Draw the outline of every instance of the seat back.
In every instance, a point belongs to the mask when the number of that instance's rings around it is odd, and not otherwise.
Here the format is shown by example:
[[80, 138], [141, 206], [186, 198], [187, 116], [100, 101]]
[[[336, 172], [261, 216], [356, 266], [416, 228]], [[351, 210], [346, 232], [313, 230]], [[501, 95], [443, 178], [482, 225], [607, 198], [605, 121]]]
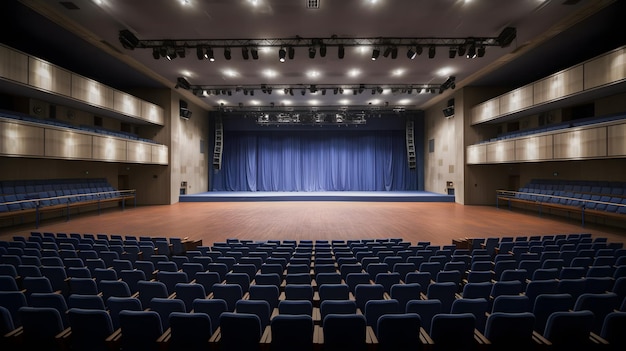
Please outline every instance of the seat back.
[[442, 310], [442, 305], [440, 301], [436, 299], [430, 300], [410, 300], [407, 304], [406, 309], [406, 313], [415, 313], [420, 316], [423, 328], [428, 332], [430, 331], [432, 319], [436, 314], [440, 314]]
[[535, 317], [534, 331], [541, 333], [545, 330], [545, 326], [550, 315], [555, 312], [563, 312], [568, 311], [573, 308], [575, 300], [573, 298], [570, 294], [541, 294], [536, 297], [532, 311]]
[[206, 314], [210, 317], [211, 323], [211, 333], [214, 333], [219, 326], [220, 318], [221, 314], [227, 311], [227, 304], [225, 300], [213, 298], [214, 299], [198, 299], [193, 301], [193, 313], [202, 313]]
[[532, 345], [533, 329], [535, 318], [533, 314], [529, 312], [513, 313], [496, 312], [489, 315], [487, 319], [485, 330], [485, 336], [497, 350], [518, 349], [529, 349]]
[[23, 349], [38, 350], [61, 350], [55, 339], [56, 335], [63, 331], [64, 327], [62, 322], [61, 315], [57, 309], [53, 307], [42, 307], [22, 306], [18, 311], [23, 328], [22, 343]]
[[308, 315], [280, 315], [280, 314], [271, 319], [271, 331], [272, 335], [271, 348], [274, 351], [283, 351], [300, 350], [313, 351], [313, 330], [314, 326], [312, 317]]
[[475, 318], [473, 314], [469, 313], [452, 314], [440, 313], [432, 317], [429, 334], [433, 340], [438, 349], [447, 350], [467, 349], [469, 345], [474, 345], [474, 340]]
[[320, 310], [322, 327], [326, 316], [333, 314], [357, 314], [357, 306], [354, 300], [328, 300], [320, 303]]
[[119, 311], [119, 322], [121, 330], [121, 349], [135, 350], [158, 351], [158, 345], [156, 341], [163, 332], [161, 320], [159, 313], [152, 311], [140, 310], [142, 311], [126, 310]]
[[212, 334], [211, 320], [209, 316], [203, 313], [194, 313], [172, 312], [169, 316], [169, 323], [171, 330], [171, 336], [169, 342], [169, 350], [174, 351], [199, 350], [205, 349]]
[[414, 313], [403, 313], [399, 314], [386, 314], [379, 317], [375, 330], [378, 341], [378, 351], [401, 351], [418, 350], [422, 347], [419, 339], [421, 324], [421, 320], [420, 316]]
[[105, 341], [108, 336], [112, 334], [114, 330], [110, 314], [106, 310], [75, 308], [68, 309], [68, 318], [72, 333], [70, 340], [70, 346], [72, 350], [81, 351], [87, 351], [91, 350], [100, 351], [107, 351], [108, 347]]
[[365, 350], [366, 344], [366, 320], [363, 315], [353, 314], [330, 314], [324, 317], [323, 324], [324, 351], [338, 351]]
[[169, 317], [172, 312], [186, 312], [185, 304], [181, 299], [175, 298], [153, 298], [150, 302], [148, 306], [150, 310], [155, 311], [159, 314], [163, 330], [169, 329]]
[[220, 328], [221, 332], [220, 345], [220, 351], [260, 350], [259, 342], [262, 334], [261, 322], [258, 316], [254, 314], [224, 312], [220, 318]]
[[592, 330], [594, 314], [590, 311], [586, 310], [584, 311], [575, 311], [553, 312], [548, 318], [543, 336], [551, 342], [554, 346], [565, 347], [571, 347], [577, 349], [589, 345], [589, 336]]

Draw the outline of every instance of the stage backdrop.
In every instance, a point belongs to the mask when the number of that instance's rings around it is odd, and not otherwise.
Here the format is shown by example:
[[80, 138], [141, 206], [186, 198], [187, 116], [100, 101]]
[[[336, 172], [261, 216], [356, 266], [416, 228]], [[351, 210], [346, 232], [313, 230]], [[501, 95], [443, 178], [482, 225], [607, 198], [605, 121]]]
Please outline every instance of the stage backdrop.
[[[224, 144], [221, 170], [212, 172], [212, 191], [286, 191], [290, 192], [337, 191], [400, 191], [423, 190], [423, 180], [417, 179], [423, 175], [423, 163], [420, 156], [417, 169], [409, 169], [407, 160], [405, 134], [404, 130], [379, 130], [339, 129], [335, 128], [315, 131], [291, 131], [287, 132], [271, 130], [243, 131], [224, 131]], [[421, 146], [421, 138], [416, 138], [416, 146]], [[418, 155], [422, 154], [420, 150], [416, 150]]]

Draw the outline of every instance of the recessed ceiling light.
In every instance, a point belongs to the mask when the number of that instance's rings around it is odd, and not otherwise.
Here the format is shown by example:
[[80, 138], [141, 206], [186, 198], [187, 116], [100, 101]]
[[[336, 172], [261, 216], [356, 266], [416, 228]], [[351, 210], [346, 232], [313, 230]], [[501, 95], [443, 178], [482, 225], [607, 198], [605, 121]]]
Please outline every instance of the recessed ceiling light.
[[225, 100], [218, 100], [217, 103], [219, 104], [228, 105], [229, 103]]
[[384, 88], [382, 94], [385, 95], [389, 94], [391, 93], [391, 89], [389, 88]]
[[316, 78], [320, 76], [320, 72], [318, 71], [312, 70], [307, 72], [307, 76], [311, 78]]
[[230, 77], [236, 77], [240, 75], [235, 71], [231, 69], [225, 69], [223, 72], [224, 75]]
[[252, 100], [251, 99], [250, 104], [255, 105], [259, 105], [260, 103], [260, 101], [256, 100]]
[[319, 104], [319, 100], [313, 99], [311, 100], [309, 100], [309, 104], [313, 105], [317, 105]]
[[264, 69], [263, 74], [264, 76], [269, 78], [273, 78], [277, 76], [277, 72], [273, 70], [269, 69], [265, 70]]
[[440, 76], [449, 76], [452, 72], [452, 68], [450, 67], [446, 67], [442, 68], [436, 73]]
[[351, 77], [355, 77], [360, 75], [361, 73], [362, 72], [358, 69], [350, 69], [352, 70], [348, 71], [348, 75]]
[[348, 99], [343, 99], [339, 100], [339, 103], [343, 105], [347, 105], [350, 104], [350, 100]]
[[283, 100], [280, 102], [284, 105], [290, 105], [292, 104], [291, 100]]
[[344, 92], [345, 95], [348, 95], [353, 93], [353, 89], [345, 89]]
[[187, 70], [183, 70], [179, 72], [181, 73], [180, 74], [185, 77], [190, 78], [194, 75], [189, 71]]
[[405, 70], [401, 68], [400, 69], [396, 69], [392, 71], [392, 75], [395, 76], [402, 76], [405, 72]]
[[376, 105], [380, 103], [380, 99], [374, 99], [370, 101], [371, 104]]
[[405, 105], [407, 105], [411, 103], [411, 99], [402, 99], [398, 101], [398, 104]]
[[260, 1], [258, 0], [248, 0], [248, 3], [252, 5], [252, 6], [256, 6], [258, 5]]

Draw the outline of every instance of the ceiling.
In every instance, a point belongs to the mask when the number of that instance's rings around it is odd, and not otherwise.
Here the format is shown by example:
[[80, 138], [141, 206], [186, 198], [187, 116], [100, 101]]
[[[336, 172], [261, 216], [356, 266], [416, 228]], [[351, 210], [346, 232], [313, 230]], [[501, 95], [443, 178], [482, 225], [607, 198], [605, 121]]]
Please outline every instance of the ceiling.
[[[456, 89], [465, 86], [494, 86], [515, 88], [626, 43], [619, 15], [626, 12], [624, 1], [594, 0], [421, 0], [319, 0], [319, 9], [308, 9], [307, 0], [81, 0], [66, 1], [34, 0], [6, 0], [0, 5], [3, 43], [124, 91], [146, 88], [175, 87], [178, 77], [184, 77], [193, 86], [232, 88], [231, 95], [196, 96], [189, 90], [179, 89], [181, 93], [207, 109], [218, 107], [327, 107], [364, 106], [415, 109], [424, 109], [447, 98], [454, 92], [451, 88], [440, 94], [394, 91], [390, 87], [419, 87], [425, 84], [439, 85], [454, 75]], [[329, 38], [440, 38], [497, 37], [505, 27], [515, 27], [517, 36], [507, 47], [488, 46], [483, 58], [448, 57], [449, 47], [438, 46], [435, 58], [428, 58], [427, 51], [413, 60], [406, 57], [407, 46], [399, 46], [397, 59], [381, 55], [375, 62], [371, 58], [373, 46], [346, 47], [344, 59], [337, 58], [337, 47], [328, 45], [326, 56], [308, 57], [308, 44], [295, 48], [294, 58], [279, 63], [278, 47], [260, 47], [258, 60], [243, 60], [240, 47], [232, 48], [232, 58], [226, 61], [221, 48], [214, 50], [215, 62], [197, 59], [195, 49], [187, 48], [185, 58], [154, 59], [152, 49], [125, 49], [119, 39], [119, 30], [130, 30], [140, 41], [167, 40], [247, 40], [317, 38], [331, 42]], [[255, 89], [253, 96], [236, 87], [258, 87], [262, 85], [273, 87], [272, 94]], [[366, 87], [362, 93], [351, 92], [350, 88], [362, 85]], [[332, 87], [344, 87], [344, 94], [334, 94]], [[283, 88], [293, 88], [294, 95], [284, 94]], [[372, 92], [370, 87], [382, 87], [382, 93]], [[311, 93], [311, 85], [319, 88], [316, 94]], [[321, 87], [330, 87], [323, 96]]]

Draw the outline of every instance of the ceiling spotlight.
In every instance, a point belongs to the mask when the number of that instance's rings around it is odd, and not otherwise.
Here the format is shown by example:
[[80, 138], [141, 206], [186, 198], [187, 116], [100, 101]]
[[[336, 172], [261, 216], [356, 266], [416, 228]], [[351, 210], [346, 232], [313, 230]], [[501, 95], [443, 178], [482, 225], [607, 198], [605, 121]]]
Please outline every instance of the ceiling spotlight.
[[301, 95], [304, 96], [306, 91], [306, 89], [301, 89]]
[[254, 60], [257, 60], [258, 58], [258, 49], [255, 47], [253, 47], [249, 50], [251, 51], [251, 55]]
[[317, 91], [316, 85], [310, 85], [309, 89], [311, 93], [316, 93]]
[[246, 47], [242, 47], [242, 56], [244, 60], [248, 60], [249, 58], [249, 49]]
[[345, 51], [344, 44], [343, 46], [342, 44], [338, 46], [338, 57], [339, 59], [343, 59], [344, 57]]
[[224, 57], [226, 60], [230, 60], [231, 58], [231, 52], [230, 48], [224, 48]]
[[394, 46], [392, 49], [391, 53], [391, 57], [392, 59], [396, 59], [398, 54], [398, 48]]
[[186, 54], [186, 51], [184, 47], [178, 47], [174, 49], [178, 57], [183, 58], [185, 58]]
[[177, 79], [177, 83], [175, 87], [176, 88], [182, 88], [186, 90], [189, 90], [191, 87], [190, 83], [188, 82], [186, 78], [182, 77], [178, 77]]
[[284, 90], [284, 95], [287, 95], [289, 93], [289, 89], [288, 88], [284, 88], [283, 92]]
[[251, 96], [254, 96], [254, 89], [251, 89], [249, 93], [250, 93]]
[[160, 57], [160, 55], [159, 48], [155, 48], [157, 47], [153, 48], [153, 52], [152, 55], [154, 59], [159, 59]]
[[214, 62], [215, 60], [214, 53], [212, 48], [207, 48], [206, 51], [205, 56], [209, 61]]
[[284, 63], [286, 58], [286, 50], [284, 48], [280, 48], [279, 51], [279, 61]]
[[312, 46], [310, 47], [309, 48], [309, 58], [313, 59], [315, 57], [316, 53], [316, 48]]
[[362, 83], [359, 87], [359, 94], [363, 93], [364, 89], [365, 88], [363, 84]]
[[436, 53], [436, 47], [433, 45], [432, 44], [429, 48], [428, 57], [431, 59], [435, 57]]
[[293, 90], [292, 88], [289, 88], [289, 95], [292, 96], [294, 95]]
[[471, 59], [475, 58], [477, 56], [476, 47], [474, 43], [472, 43], [469, 47], [467, 53], [466, 58]]
[[456, 54], [457, 53], [456, 48], [451, 46], [449, 49], [449, 58], [455, 58]]
[[295, 49], [292, 47], [288, 47], [288, 56], [290, 60], [294, 59], [295, 53]]
[[196, 49], [197, 56], [198, 60], [202, 60], [205, 59], [204, 48], [200, 46], [199, 45]]
[[460, 57], [465, 56], [466, 50], [466, 45], [462, 44], [463, 45], [459, 45], [457, 50], [458, 52], [458, 56]]
[[374, 95], [376, 92], [376, 88], [372, 88], [371, 90], [371, 94]]
[[339, 88], [339, 93], [342, 94], [344, 93], [344, 89], [343, 88]]
[[391, 53], [392, 51], [392, 48], [391, 47], [387, 47], [383, 53], [383, 55], [386, 59]]
[[371, 60], [374, 61], [379, 57], [380, 53], [380, 49], [378, 48], [374, 48], [373, 52], [372, 53]]
[[322, 95], [326, 95], [326, 89], [324, 88], [322, 88], [321, 93], [322, 91]]
[[174, 48], [172, 47], [168, 47], [167, 49], [166, 58], [171, 61], [177, 57], [177, 54]]
[[481, 45], [477, 48], [477, 57], [481, 58], [482, 57], [485, 55], [485, 47]]
[[378, 94], [382, 94], [383, 92], [383, 88], [381, 87], [377, 87], [376, 90], [378, 93]]
[[326, 45], [322, 44], [320, 47], [320, 57], [324, 57], [326, 56], [326, 52], [327, 50]]
[[338, 94], [338, 90], [340, 90], [338, 88], [334, 88], [333, 90], [333, 94], [336, 95]]

